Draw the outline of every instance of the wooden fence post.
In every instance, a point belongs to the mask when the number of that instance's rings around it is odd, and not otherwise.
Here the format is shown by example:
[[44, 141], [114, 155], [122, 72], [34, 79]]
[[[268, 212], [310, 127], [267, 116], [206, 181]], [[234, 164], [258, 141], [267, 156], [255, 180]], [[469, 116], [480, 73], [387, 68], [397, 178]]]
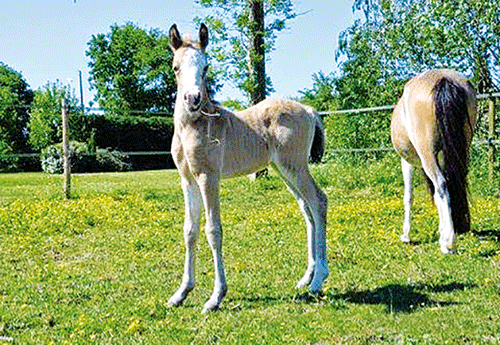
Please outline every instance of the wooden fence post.
[[70, 158], [68, 136], [68, 124], [67, 107], [67, 103], [66, 98], [62, 98], [62, 135], [63, 157], [63, 164], [64, 184], [63, 189], [66, 200], [70, 199], [71, 191], [71, 179], [70, 162]]
[[492, 96], [488, 100], [489, 105], [488, 116], [488, 146], [489, 144], [488, 153], [488, 177], [491, 184], [494, 180], [495, 170], [494, 172], [495, 164], [495, 152], [496, 150], [494, 142], [495, 142], [495, 100]]

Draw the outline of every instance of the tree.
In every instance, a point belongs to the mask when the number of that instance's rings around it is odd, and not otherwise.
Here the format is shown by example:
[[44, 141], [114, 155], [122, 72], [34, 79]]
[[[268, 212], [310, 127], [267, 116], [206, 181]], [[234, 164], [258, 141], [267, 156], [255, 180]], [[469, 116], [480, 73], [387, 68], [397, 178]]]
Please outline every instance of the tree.
[[48, 84], [41, 90], [35, 92], [33, 101], [31, 107], [31, 112], [28, 126], [29, 132], [29, 143], [34, 150], [38, 152], [47, 147], [62, 141], [62, 98], [67, 97], [68, 108], [70, 109], [68, 116], [71, 118], [76, 112], [78, 102], [75, 96], [68, 93], [68, 90], [58, 83]]
[[398, 87], [394, 88], [394, 81], [404, 80], [425, 69], [432, 68], [449, 67], [461, 70], [473, 78], [479, 92], [499, 89], [500, 81], [498, 72], [500, 52], [500, 8], [496, 3], [474, 0], [355, 0], [353, 8], [355, 12], [362, 12], [363, 17], [339, 36], [340, 48], [336, 55], [346, 57], [346, 62], [341, 65], [344, 73], [341, 79], [346, 83], [348, 79], [359, 78], [365, 71], [370, 71], [372, 83], [375, 75], [378, 84], [385, 85], [388, 91], [392, 90], [400, 92]]
[[212, 44], [209, 49], [209, 53], [215, 61], [215, 73], [217, 77], [235, 83], [247, 97], [251, 105], [263, 100], [272, 89], [271, 79], [265, 73], [266, 54], [272, 51], [278, 33], [286, 28], [286, 22], [296, 16], [293, 10], [292, 0], [194, 0], [204, 8], [211, 10], [212, 14], [205, 17], [196, 19], [197, 23], [204, 21], [209, 27], [211, 31]]
[[89, 64], [91, 71], [91, 83], [97, 91], [96, 99], [104, 110], [108, 112], [122, 114], [131, 114], [144, 111], [158, 111], [172, 113], [174, 108], [176, 87], [174, 74], [171, 68], [172, 55], [167, 36], [157, 30], [151, 30], [147, 32], [130, 23], [123, 26], [113, 25], [109, 33], [92, 36], [87, 53], [91, 60]]
[[6, 154], [25, 151], [27, 147], [26, 144], [26, 128], [28, 120], [28, 108], [33, 98], [33, 93], [24, 79], [21, 74], [15, 71], [6, 65], [0, 62], [0, 154]]
[[400, 94], [406, 77], [399, 75], [399, 69], [391, 67], [385, 56], [387, 48], [378, 42], [378, 32], [368, 25], [362, 25], [358, 22], [347, 31], [341, 34], [338, 54], [344, 54], [346, 61], [341, 64], [341, 76], [334, 79], [335, 88], [337, 92], [340, 109], [352, 109], [377, 106], [395, 103]]
[[338, 99], [335, 92], [335, 88], [334, 79], [333, 75], [326, 75], [321, 72], [317, 74], [313, 75], [314, 84], [312, 89], [301, 91], [302, 95], [300, 102], [310, 105], [318, 111], [325, 111], [336, 110], [338, 106]]

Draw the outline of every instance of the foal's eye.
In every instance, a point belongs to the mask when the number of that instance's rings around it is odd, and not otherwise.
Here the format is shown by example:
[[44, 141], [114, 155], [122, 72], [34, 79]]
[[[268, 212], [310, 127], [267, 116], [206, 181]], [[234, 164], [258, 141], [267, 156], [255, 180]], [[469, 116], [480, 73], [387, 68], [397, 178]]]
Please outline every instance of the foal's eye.
[[176, 73], [178, 73], [180, 70], [179, 66], [173, 66], [173, 71]]

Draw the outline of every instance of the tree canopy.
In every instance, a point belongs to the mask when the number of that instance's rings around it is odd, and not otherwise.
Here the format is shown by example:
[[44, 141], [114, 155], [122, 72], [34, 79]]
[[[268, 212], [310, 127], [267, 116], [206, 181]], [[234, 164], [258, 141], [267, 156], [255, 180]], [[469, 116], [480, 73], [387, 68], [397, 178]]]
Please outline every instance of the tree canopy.
[[28, 108], [33, 98], [33, 93], [20, 73], [15, 71], [6, 65], [0, 62], [0, 154], [5, 154], [23, 151], [26, 149], [26, 143], [27, 139], [26, 126], [28, 122]]
[[265, 72], [266, 54], [270, 53], [274, 48], [275, 41], [278, 33], [286, 28], [286, 22], [296, 17], [291, 0], [194, 0], [204, 8], [208, 10], [210, 14], [203, 18], [194, 19], [197, 23], [204, 21], [210, 29], [212, 43], [209, 47], [209, 53], [212, 57], [214, 62], [213, 66], [216, 78], [232, 82], [241, 90], [248, 99], [249, 103], [253, 104], [263, 99], [272, 89], [271, 78]]
[[173, 113], [176, 89], [174, 73], [171, 68], [172, 54], [169, 44], [168, 37], [158, 30], [151, 30], [147, 32], [131, 23], [121, 26], [113, 25], [107, 34], [94, 35], [88, 45], [87, 55], [90, 59], [89, 67], [91, 68], [90, 77], [91, 84], [97, 91], [97, 101], [104, 110], [111, 113], [126, 114], [131, 114], [135, 112], [154, 111]]
[[500, 7], [494, 2], [469, 0], [354, 0], [353, 10], [362, 16], [339, 36], [339, 48], [336, 57], [341, 60], [341, 75], [336, 81], [341, 108], [372, 106], [395, 102], [401, 91], [403, 82], [424, 69], [449, 67], [462, 71], [472, 78], [479, 92], [486, 92], [500, 89], [499, 61], [500, 53]]
[[[35, 91], [33, 101], [31, 105], [31, 110], [30, 119], [28, 124], [29, 134], [29, 143], [32, 148], [38, 152], [50, 145], [58, 143], [62, 141], [62, 99], [66, 97], [70, 112], [69, 116], [73, 119], [78, 102], [75, 96], [68, 93], [68, 90], [58, 83], [48, 83], [45, 87], [39, 90]], [[82, 127], [77, 129], [81, 131]]]

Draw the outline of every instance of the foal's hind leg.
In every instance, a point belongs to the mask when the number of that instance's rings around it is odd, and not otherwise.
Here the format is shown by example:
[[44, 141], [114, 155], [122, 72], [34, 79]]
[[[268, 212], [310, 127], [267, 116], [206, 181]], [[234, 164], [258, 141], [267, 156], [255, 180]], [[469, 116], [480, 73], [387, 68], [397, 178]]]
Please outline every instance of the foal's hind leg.
[[177, 306], [181, 304], [195, 285], [195, 247], [199, 236], [200, 220], [200, 216], [202, 201], [201, 194], [197, 184], [194, 180], [188, 181], [186, 178], [182, 178], [181, 185], [183, 190], [185, 205], [184, 234], [184, 239], [186, 248], [184, 270], [182, 282], [176, 293], [169, 299], [169, 303], [174, 306]]
[[289, 188], [296, 198], [307, 225], [308, 239], [308, 266], [304, 275], [297, 285], [297, 288], [301, 288], [310, 283], [310, 291], [316, 293], [320, 292], [324, 281], [329, 274], [326, 252], [326, 224], [327, 202], [326, 196], [317, 186], [305, 165], [304, 167], [298, 167], [295, 169], [288, 169], [284, 167], [278, 167]]
[[289, 190], [290, 190], [297, 200], [299, 207], [304, 218], [306, 223], [307, 234], [308, 252], [308, 266], [303, 277], [297, 284], [296, 288], [300, 289], [307, 285], [312, 281], [314, 273], [316, 258], [316, 245], [315, 247], [316, 240], [313, 216], [306, 201], [296, 190], [289, 186]]

